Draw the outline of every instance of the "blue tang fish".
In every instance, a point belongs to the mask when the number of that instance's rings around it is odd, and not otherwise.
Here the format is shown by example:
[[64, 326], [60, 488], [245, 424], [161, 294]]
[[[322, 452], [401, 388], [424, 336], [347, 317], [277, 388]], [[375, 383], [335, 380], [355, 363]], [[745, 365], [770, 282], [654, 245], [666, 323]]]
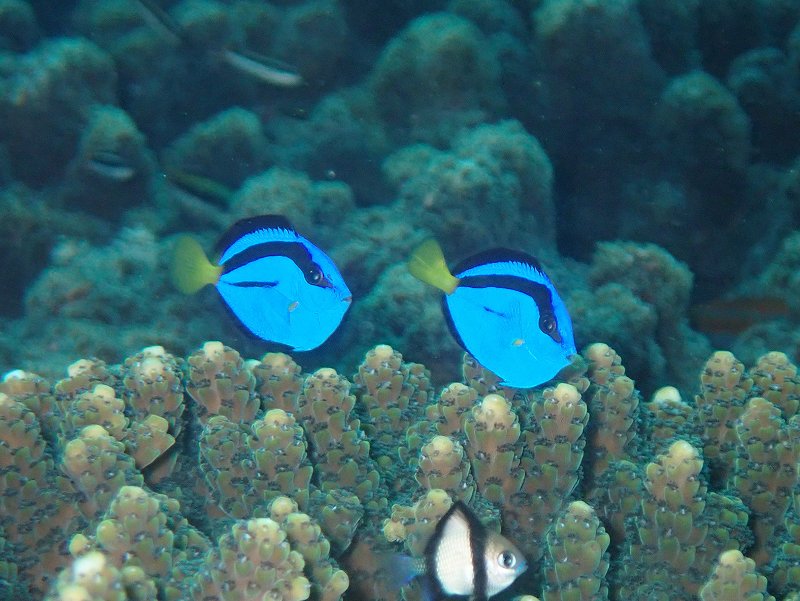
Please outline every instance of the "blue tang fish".
[[340, 324], [352, 301], [351, 293], [334, 263], [323, 251], [295, 231], [286, 219], [280, 216], [268, 215], [244, 219], [234, 224], [222, 237], [217, 246], [220, 257], [216, 264], [211, 263], [197, 241], [188, 236], [179, 237], [173, 258], [172, 279], [178, 290], [190, 295], [209, 283], [215, 285], [226, 304], [246, 329], [259, 338], [286, 346], [295, 351], [313, 350], [327, 340]]
[[576, 353], [571, 321], [565, 305], [550, 280], [543, 272], [537, 260], [527, 254], [506, 249], [494, 249], [480, 253], [465, 260], [454, 269], [454, 274], [449, 271], [441, 249], [435, 240], [427, 240], [414, 251], [408, 263], [409, 271], [417, 278], [446, 292], [441, 306], [455, 340], [482, 365], [496, 374], [506, 386], [521, 388], [533, 387], [549, 380], [570, 363], [570, 357]]

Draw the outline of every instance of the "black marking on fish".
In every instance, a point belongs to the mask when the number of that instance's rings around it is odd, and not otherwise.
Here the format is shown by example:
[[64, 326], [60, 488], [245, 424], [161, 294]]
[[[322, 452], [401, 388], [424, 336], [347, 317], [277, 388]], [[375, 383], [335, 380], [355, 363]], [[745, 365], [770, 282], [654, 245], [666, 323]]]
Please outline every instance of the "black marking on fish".
[[252, 234], [260, 230], [281, 229], [296, 233], [294, 228], [288, 220], [283, 215], [262, 215], [242, 219], [234, 223], [220, 238], [215, 249], [220, 256], [231, 246], [240, 239], [248, 234]]
[[440, 301], [443, 315], [444, 315], [446, 324], [454, 339], [459, 346], [467, 352], [471, 352], [461, 337], [451, 315], [447, 302], [447, 295], [442, 295]]
[[428, 581], [438, 597], [448, 596], [439, 579], [436, 562], [436, 553], [443, 536], [444, 529], [448, 522], [457, 513], [463, 516], [466, 522], [469, 538], [468, 542], [472, 558], [472, 593], [469, 597], [474, 601], [488, 601], [487, 592], [487, 577], [485, 559], [487, 541], [486, 528], [463, 502], [457, 500], [438, 522], [433, 534], [426, 545], [424, 552], [425, 564], [425, 571]]
[[538, 326], [542, 332], [550, 337], [557, 343], [561, 343], [561, 336], [557, 327], [557, 322], [550, 289], [545, 285], [522, 277], [511, 275], [477, 275], [460, 277], [459, 287], [482, 288], [493, 287], [516, 291], [530, 297], [537, 306], [539, 317]]
[[472, 596], [475, 601], [488, 601], [487, 591], [488, 577], [486, 567], [486, 559], [487, 535], [485, 526], [470, 512], [464, 511], [469, 524], [470, 542], [470, 546], [472, 550], [473, 576], [473, 591]]
[[458, 277], [458, 275], [470, 269], [480, 266], [499, 263], [518, 263], [527, 264], [544, 276], [543, 270], [538, 260], [534, 257], [524, 252], [505, 248], [494, 248], [480, 252], [465, 259], [460, 262], [453, 268], [452, 273]]
[[483, 306], [483, 309], [487, 312], [494, 314], [502, 318], [507, 319], [508, 315], [507, 314], [503, 312], [497, 311], [487, 306]]
[[271, 288], [277, 286], [277, 282], [263, 281], [265, 282], [251, 281], [245, 281], [243, 282], [225, 282], [229, 285], [237, 287], [244, 287], [242, 288], [250, 287]]
[[306, 246], [300, 242], [293, 242], [275, 241], [259, 243], [249, 247], [234, 255], [223, 264], [224, 274], [228, 274], [239, 268], [262, 258], [283, 256], [291, 260], [301, 271], [308, 285], [330, 288], [332, 284], [325, 278], [321, 268], [312, 258]]

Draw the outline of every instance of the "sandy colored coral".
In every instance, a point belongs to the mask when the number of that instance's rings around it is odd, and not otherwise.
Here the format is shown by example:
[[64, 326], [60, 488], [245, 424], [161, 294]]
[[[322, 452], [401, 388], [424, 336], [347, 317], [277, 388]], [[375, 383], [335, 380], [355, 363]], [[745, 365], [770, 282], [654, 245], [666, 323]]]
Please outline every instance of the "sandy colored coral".
[[205, 558], [200, 572], [190, 581], [189, 588], [193, 598], [199, 601], [210, 597], [233, 601], [237, 599], [245, 601], [269, 598], [278, 601], [302, 601], [309, 597], [311, 589], [308, 579], [303, 575], [304, 561], [300, 553], [292, 549], [285, 531], [271, 518], [255, 518], [245, 521], [238, 521], [218, 540], [218, 545], [209, 551]]
[[439, 393], [435, 406], [429, 407], [425, 417], [434, 422], [436, 430], [440, 435], [451, 436], [457, 436], [461, 434], [466, 414], [477, 401], [478, 393], [473, 387], [457, 382], [449, 385]]
[[574, 599], [606, 598], [608, 593], [605, 577], [609, 565], [606, 553], [610, 540], [593, 509], [587, 504], [581, 501], [573, 501], [564, 511], [547, 534], [547, 549], [544, 570], [546, 581], [543, 594], [543, 601], [570, 601]]
[[160, 416], [168, 422], [168, 431], [173, 436], [180, 434], [182, 422], [181, 417], [185, 409], [183, 396], [182, 375], [178, 360], [160, 345], [145, 348], [141, 352], [126, 359], [123, 368], [122, 380], [124, 385], [126, 405], [131, 408], [134, 417], [140, 420], [150, 415]]
[[134, 460], [124, 452], [124, 444], [112, 437], [101, 425], [91, 425], [83, 428], [76, 437], [66, 444], [61, 464], [63, 470], [71, 480], [76, 489], [82, 494], [79, 504], [82, 513], [89, 519], [99, 518], [119, 489], [126, 484], [141, 485], [143, 481], [142, 477], [135, 468]]
[[325, 534], [338, 554], [350, 547], [364, 514], [364, 508], [358, 497], [354, 494], [342, 489], [333, 489], [327, 492], [312, 496], [309, 512], [317, 517]]
[[[371, 440], [371, 454], [383, 471], [392, 476], [388, 485], [407, 488], [413, 465], [409, 458], [416, 454], [418, 441], [407, 435], [409, 429], [417, 423], [427, 398], [430, 386], [429, 375], [422, 365], [404, 362], [401, 354], [388, 345], [379, 345], [368, 351], [354, 378], [359, 400], [365, 407], [367, 412], [363, 425], [364, 430]], [[413, 446], [410, 452], [398, 447], [398, 441], [403, 439], [405, 434], [406, 442]], [[401, 462], [397, 462], [399, 450]]]
[[74, 559], [69, 569], [62, 571], [52, 591], [44, 598], [48, 601], [126, 601], [127, 597], [123, 587], [123, 577], [119, 570], [113, 565], [103, 553], [94, 551], [79, 558]]
[[252, 420], [259, 408], [259, 402], [254, 393], [255, 380], [250, 371], [246, 369], [243, 360], [237, 351], [218, 342], [207, 342], [187, 359], [188, 380], [186, 390], [196, 402], [199, 417], [204, 423], [213, 415], [223, 415], [235, 422], [248, 422]]
[[124, 413], [125, 405], [122, 399], [117, 398], [114, 389], [104, 384], [98, 384], [91, 390], [80, 394], [64, 409], [65, 413], [64, 431], [66, 436], [70, 437], [85, 426], [95, 424], [103, 427], [111, 436], [120, 441], [124, 439], [129, 421]]
[[703, 451], [706, 458], [725, 478], [732, 472], [736, 453], [737, 438], [734, 425], [744, 410], [744, 405], [753, 385], [752, 379], [745, 373], [744, 366], [732, 353], [725, 351], [717, 351], [708, 360], [700, 377], [700, 392], [695, 398], [696, 418], [703, 430], [702, 438], [705, 441]]
[[351, 414], [356, 398], [350, 394], [350, 383], [332, 369], [322, 368], [307, 377], [304, 383], [302, 394], [298, 402], [300, 420], [309, 439], [315, 474], [323, 491], [340, 488], [354, 492], [364, 504], [372, 501], [377, 491], [380, 479], [379, 474], [369, 456], [369, 443], [364, 439], [359, 420], [353, 418]]
[[655, 391], [650, 400], [645, 406], [653, 421], [653, 439], [667, 442], [674, 438], [688, 435], [693, 414], [693, 407], [684, 402], [679, 390], [672, 386], [664, 386]]
[[756, 572], [755, 563], [752, 559], [743, 556], [739, 550], [730, 550], [721, 554], [709, 581], [700, 591], [700, 600], [705, 601], [774, 601], [774, 597], [768, 594], [766, 588], [766, 578]]
[[22, 370], [13, 370], [3, 376], [0, 386], [0, 392], [4, 393], [10, 397], [22, 403], [34, 412], [46, 436], [52, 438], [58, 430], [61, 419], [61, 414], [51, 393], [51, 387], [49, 382], [36, 374]]
[[98, 359], [81, 359], [74, 362], [67, 367], [67, 377], [57, 381], [54, 385], [53, 390], [57, 404], [63, 409], [65, 405], [72, 401], [80, 395], [91, 390], [98, 384], [103, 384], [114, 387], [115, 379], [109, 371], [106, 363]]
[[785, 353], [779, 352], [770, 352], [760, 357], [755, 365], [750, 371], [754, 386], [760, 391], [760, 395], [780, 409], [784, 419], [789, 419], [796, 414], [800, 405], [800, 377], [798, 377], [797, 368], [789, 359]]
[[[149, 415], [143, 421], [132, 423], [125, 439], [127, 452], [134, 458], [137, 468], [141, 470], [150, 465], [175, 444], [175, 438], [168, 433], [169, 424], [166, 419], [157, 415]], [[166, 477], [171, 471], [172, 466], [168, 466], [166, 474], [162, 474], [161, 478]]]
[[181, 598], [181, 584], [186, 575], [183, 570], [210, 547], [202, 534], [192, 528], [180, 513], [180, 504], [174, 499], [154, 493], [137, 486], [124, 486], [118, 492], [102, 518], [88, 534], [76, 534], [70, 542], [69, 550], [74, 562], [93, 553], [102, 552], [110, 565], [119, 570], [123, 587], [130, 600], [159, 598], [168, 601], [176, 601]]
[[748, 551], [748, 555], [759, 566], [765, 565], [775, 558], [777, 550], [772, 545], [776, 529], [780, 528], [791, 501], [791, 495], [798, 481], [797, 464], [800, 453], [797, 432], [790, 429], [782, 418], [780, 409], [762, 397], [754, 397], [749, 400], [736, 426], [740, 447], [740, 454], [736, 461], [731, 485], [745, 504], [752, 512], [750, 524], [755, 536], [755, 546]]
[[470, 465], [467, 460], [465, 451], [460, 442], [448, 437], [437, 435], [422, 447], [419, 461], [419, 465], [415, 479], [424, 490], [443, 489], [453, 498], [466, 502], [470, 501], [475, 490], [475, 486], [470, 477]]
[[[308, 502], [308, 494], [312, 471], [312, 467], [306, 457], [307, 444], [304, 438], [302, 429], [291, 415], [280, 409], [271, 409], [262, 418], [251, 425], [253, 436], [248, 442], [258, 474], [257, 489], [262, 488], [275, 492], [291, 493], [301, 508], [305, 508]], [[270, 494], [264, 493], [265, 498], [269, 498]]]
[[266, 409], [282, 409], [288, 412], [296, 412], [297, 404], [297, 399], [301, 391], [303, 379], [301, 374], [302, 369], [290, 356], [284, 353], [266, 353], [259, 362], [253, 364], [251, 370], [256, 379], [256, 391], [261, 395]]
[[592, 465], [593, 477], [597, 479], [612, 461], [631, 458], [631, 452], [635, 435], [634, 423], [638, 415], [639, 397], [633, 380], [625, 375], [611, 376], [606, 385], [598, 384], [588, 402], [593, 424], [588, 441], [593, 450], [593, 461]]
[[432, 534], [438, 519], [442, 517], [454, 502], [445, 490], [433, 489], [428, 491], [412, 506], [393, 505], [391, 517], [385, 521], [383, 531], [385, 537], [392, 542], [403, 541], [413, 557], [421, 557], [427, 542]]
[[584, 441], [584, 429], [589, 418], [586, 405], [577, 389], [572, 384], [560, 383], [555, 388], [549, 387], [543, 390], [540, 397], [530, 400], [530, 423], [524, 432], [526, 451], [522, 456], [520, 465], [524, 480], [518, 494], [513, 494], [504, 507], [504, 518], [509, 524], [511, 530], [521, 533], [519, 543], [529, 560], [537, 560], [545, 550], [544, 535], [559, 512], [563, 504], [577, 484], [579, 467], [583, 457]]
[[272, 501], [270, 508], [270, 516], [286, 531], [289, 542], [303, 556], [311, 584], [313, 597], [322, 601], [338, 601], [349, 587], [349, 579], [346, 573], [339, 569], [330, 556], [331, 548], [318, 523], [307, 514], [299, 512], [296, 504], [287, 497], [278, 497]]
[[506, 399], [497, 394], [489, 394], [484, 397], [481, 402], [475, 405], [465, 421], [464, 430], [467, 440], [467, 448], [478, 489], [488, 500], [501, 504], [520, 489], [524, 475], [519, 466], [522, 449], [521, 431], [517, 416]]
[[34, 414], [21, 403], [14, 400], [4, 393], [0, 393], [0, 511], [0, 526], [5, 537], [14, 542], [14, 562], [34, 594], [42, 594], [56, 571], [66, 563], [66, 538], [80, 526], [81, 517], [76, 508], [77, 496], [72, 486], [57, 470], [42, 438]]
[[625, 371], [620, 355], [611, 347], [607, 344], [603, 343], [594, 343], [585, 348], [582, 354], [587, 358], [589, 376], [592, 382], [599, 385], [607, 385], [611, 379], [625, 375]]
[[646, 466], [644, 483], [645, 493], [641, 501], [641, 516], [636, 525], [638, 540], [631, 543], [630, 552], [635, 561], [625, 569], [631, 575], [622, 587], [622, 595], [654, 594], [669, 582], [686, 595], [695, 595], [701, 585], [717, 554], [727, 548], [736, 548], [736, 542], [717, 538], [713, 529], [718, 521], [725, 520], [729, 528], [733, 525], [724, 514], [731, 511], [725, 507], [725, 499], [708, 492], [707, 485], [701, 474], [703, 463], [701, 453], [687, 441], [674, 441], [665, 453]]
[[[662, 599], [668, 589], [676, 601], [690, 600], [706, 582], [721, 552], [750, 548], [759, 562], [770, 562], [776, 589], [788, 593], [798, 580], [792, 562], [799, 539], [791, 502], [799, 416], [785, 420], [782, 410], [757, 393], [771, 393], [777, 402], [792, 401], [792, 364], [776, 354], [761, 362], [751, 376], [731, 354], [713, 354], [702, 375], [696, 410], [689, 411], [675, 388], [659, 391], [639, 419], [611, 400], [639, 398], [617, 352], [606, 345], [592, 345], [565, 378], [572, 382], [523, 392], [498, 388], [482, 397], [466, 383], [452, 383], [438, 395], [430, 395], [425, 367], [404, 362], [391, 346], [377, 346], [364, 360], [355, 384], [329, 367], [307, 374], [287, 355], [274, 354], [253, 362], [217, 342], [189, 357], [187, 386], [223, 413], [237, 406], [224, 398], [245, 401], [231, 416], [253, 414], [250, 422], [192, 409], [168, 418], [143, 412], [141, 387], [170, 381], [176, 364], [158, 348], [144, 349], [117, 367], [90, 360], [77, 362], [53, 389], [53, 405], [77, 419], [79, 412], [105, 415], [102, 401], [95, 411], [87, 400], [104, 400], [116, 407], [125, 398], [123, 444], [97, 423], [82, 428], [72, 440], [43, 438], [34, 413], [17, 399], [0, 392], [0, 486], [23, 494], [2, 496], [3, 511], [16, 519], [0, 521], [5, 539], [19, 552], [14, 563], [0, 562], [16, 586], [42, 593], [69, 559], [65, 544], [78, 560], [99, 550], [116, 570], [128, 596], [176, 601], [191, 595], [227, 595], [251, 577], [279, 588], [278, 598], [318, 598], [335, 601], [343, 596], [396, 601], [379, 557], [403, 550], [419, 558], [436, 524], [455, 499], [467, 500], [481, 520], [498, 527], [522, 550], [530, 567], [515, 590], [539, 592], [543, 599], [568, 600], [598, 596]], [[154, 435], [169, 437], [173, 426], [179, 433], [180, 469], [153, 486], [169, 485], [167, 497], [145, 489], [140, 468], [161, 451]], [[613, 446], [588, 435], [594, 425], [626, 440], [641, 437], [636, 453], [652, 453], [647, 464], [630, 451], [608, 457], [603, 470], [589, 478], [589, 467]], [[21, 375], [4, 386], [36, 409], [45, 407], [49, 394], [43, 381]], [[235, 557], [247, 555], [260, 527], [272, 560], [287, 561], [280, 567], [237, 569]], [[718, 460], [704, 469], [701, 449], [717, 440], [731, 440], [730, 489], [719, 488], [727, 465]], [[372, 416], [367, 430], [358, 416], [399, 408], [408, 430], [389, 435]], [[722, 432], [714, 422], [715, 411], [742, 408], [737, 421]], [[393, 449], [373, 447], [374, 437], [392, 440], [401, 466], [375, 460]], [[263, 399], [272, 395], [292, 410], [260, 406]], [[425, 592], [414, 582], [402, 594], [416, 600]], [[48, 444], [63, 451], [58, 465], [50, 458]], [[46, 553], [39, 551], [43, 540], [61, 541]], [[604, 400], [593, 407], [583, 400], [599, 394]], [[612, 431], [611, 418], [620, 418], [624, 428]], [[180, 393], [171, 384], [166, 391], [176, 400]], [[410, 467], [415, 478], [397, 476]], [[222, 535], [220, 548], [207, 541]]]

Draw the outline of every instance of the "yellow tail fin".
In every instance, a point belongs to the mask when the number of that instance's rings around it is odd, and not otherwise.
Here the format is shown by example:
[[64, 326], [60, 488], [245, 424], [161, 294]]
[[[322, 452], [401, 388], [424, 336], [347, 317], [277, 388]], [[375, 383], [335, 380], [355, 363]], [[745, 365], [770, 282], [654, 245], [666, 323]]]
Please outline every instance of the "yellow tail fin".
[[451, 294], [458, 286], [459, 280], [451, 274], [446, 264], [442, 249], [434, 239], [428, 239], [416, 248], [409, 259], [407, 265], [411, 274], [418, 279], [443, 291], [447, 294]]
[[207, 284], [216, 284], [222, 271], [222, 267], [213, 265], [208, 259], [199, 243], [194, 238], [185, 235], [178, 238], [173, 254], [171, 266], [171, 279], [176, 288], [185, 294], [193, 294]]

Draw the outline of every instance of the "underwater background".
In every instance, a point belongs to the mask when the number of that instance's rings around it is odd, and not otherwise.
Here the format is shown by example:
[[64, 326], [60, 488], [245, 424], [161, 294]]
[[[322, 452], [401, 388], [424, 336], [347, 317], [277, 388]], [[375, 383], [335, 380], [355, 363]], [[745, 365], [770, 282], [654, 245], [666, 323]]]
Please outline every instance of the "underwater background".
[[[0, 1], [0, 276], [0, 599], [351, 599], [422, 599], [417, 582], [401, 591], [384, 564], [394, 552], [420, 557], [437, 519], [458, 499], [523, 549], [530, 569], [496, 599], [558, 600], [800, 599], [800, 375], [800, 75], [800, 1], [796, 0], [146, 0]], [[244, 332], [210, 288], [186, 297], [169, 282], [170, 259], [178, 234], [191, 233], [208, 249], [239, 218], [280, 214], [332, 256], [354, 297], [340, 329], [319, 349], [289, 356]], [[580, 355], [553, 381], [529, 391], [506, 388], [457, 346], [441, 314], [439, 294], [410, 275], [405, 261], [417, 245], [433, 236], [452, 262], [493, 246], [522, 250], [538, 258], [569, 309]]]

